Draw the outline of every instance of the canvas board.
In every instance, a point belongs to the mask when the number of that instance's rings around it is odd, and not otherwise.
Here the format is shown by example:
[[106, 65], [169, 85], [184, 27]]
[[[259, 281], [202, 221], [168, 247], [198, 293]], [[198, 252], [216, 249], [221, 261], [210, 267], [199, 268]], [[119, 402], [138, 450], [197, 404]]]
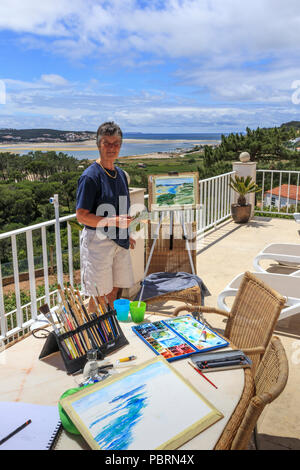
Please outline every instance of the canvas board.
[[164, 174], [158, 175], [150, 175], [148, 179], [149, 207], [149, 211], [158, 210], [169, 210], [190, 209], [195, 208], [199, 203], [199, 185], [198, 181], [199, 177], [197, 172], [188, 172], [184, 173], [179, 173], [175, 175]]
[[61, 400], [61, 404], [75, 425], [92, 449], [101, 450], [135, 450], [176, 449], [208, 427], [221, 419], [223, 415], [210, 403], [163, 358], [157, 357], [131, 369], [121, 374], [115, 375], [101, 383], [97, 383]]

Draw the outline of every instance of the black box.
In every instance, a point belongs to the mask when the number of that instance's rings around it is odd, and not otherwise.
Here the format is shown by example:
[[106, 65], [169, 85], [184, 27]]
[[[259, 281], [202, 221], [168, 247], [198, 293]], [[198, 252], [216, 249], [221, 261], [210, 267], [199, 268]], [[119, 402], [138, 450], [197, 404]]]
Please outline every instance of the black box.
[[[39, 359], [43, 359], [55, 352], [60, 351], [67, 373], [72, 374], [84, 368], [87, 361], [87, 354], [81, 354], [79, 348], [76, 349], [79, 355], [77, 358], [70, 358], [67, 352], [68, 351], [64, 341], [69, 338], [73, 338], [75, 344], [79, 334], [86, 331], [93, 346], [93, 349], [97, 350], [98, 359], [102, 359], [108, 354], [119, 349], [128, 344], [129, 344], [122, 331], [117, 318], [115, 310], [112, 310], [107, 313], [96, 318], [80, 326], [72, 331], [59, 335], [52, 331], [49, 335], [39, 356]], [[114, 333], [105, 334], [103, 330], [103, 322], [109, 322], [111, 329]], [[101, 346], [98, 345], [95, 339], [95, 336], [101, 339]]]

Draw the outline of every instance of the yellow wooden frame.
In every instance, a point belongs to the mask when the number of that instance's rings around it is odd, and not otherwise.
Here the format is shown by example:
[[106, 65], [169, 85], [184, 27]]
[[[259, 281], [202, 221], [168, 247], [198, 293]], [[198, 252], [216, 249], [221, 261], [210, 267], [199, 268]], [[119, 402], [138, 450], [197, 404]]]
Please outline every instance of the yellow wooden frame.
[[[224, 417], [222, 413], [215, 408], [190, 382], [186, 380], [162, 357], [157, 357], [128, 370], [121, 374], [114, 375], [102, 382], [100, 382], [85, 388], [77, 393], [60, 400], [61, 405], [69, 416], [72, 421], [92, 449], [97, 450], [101, 449], [84, 423], [72, 406], [73, 403], [89, 395], [129, 376], [139, 371], [153, 363], [162, 362], [191, 390], [198, 396], [200, 400], [206, 404], [211, 410], [207, 415], [201, 418], [182, 432], [160, 445], [157, 449], [166, 450], [176, 449], [219, 420]], [[173, 413], [179, 412], [178, 420], [180, 418], [180, 413], [184, 413], [184, 410], [176, 410], [172, 409], [169, 413]]]
[[[148, 202], [149, 208], [148, 206], [149, 211], [154, 210], [169, 210], [190, 209], [194, 208], [199, 205], [199, 176], [198, 172], [185, 172], [183, 173], [179, 173], [174, 175], [168, 174], [149, 175], [148, 180], [148, 190], [149, 198]], [[178, 205], [167, 205], [161, 206], [157, 205], [154, 192], [154, 186], [157, 179], [161, 179], [164, 178], [171, 178], [169, 179], [178, 178], [193, 178], [194, 182], [194, 204]]]

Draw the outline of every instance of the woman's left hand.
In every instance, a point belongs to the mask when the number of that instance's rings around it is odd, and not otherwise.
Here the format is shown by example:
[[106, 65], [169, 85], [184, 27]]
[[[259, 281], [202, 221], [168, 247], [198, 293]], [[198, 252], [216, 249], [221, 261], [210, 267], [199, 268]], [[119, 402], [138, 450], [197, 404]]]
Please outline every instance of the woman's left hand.
[[130, 237], [129, 236], [130, 249], [134, 249], [136, 245], [136, 240], [134, 238]]

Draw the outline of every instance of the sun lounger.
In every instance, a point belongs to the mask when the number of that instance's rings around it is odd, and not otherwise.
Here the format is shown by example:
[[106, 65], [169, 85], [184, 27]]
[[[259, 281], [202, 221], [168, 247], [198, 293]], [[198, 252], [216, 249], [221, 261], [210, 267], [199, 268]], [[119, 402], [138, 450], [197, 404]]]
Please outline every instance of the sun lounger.
[[294, 213], [293, 215], [296, 222], [296, 223], [300, 223], [300, 213]]
[[[257, 272], [252, 273], [258, 278], [282, 295], [287, 298], [286, 305], [281, 312], [279, 319], [287, 318], [300, 312], [300, 270], [290, 275]], [[218, 307], [229, 312], [231, 309], [227, 306], [225, 298], [236, 295], [241, 281], [243, 277], [244, 273], [241, 273], [233, 279], [219, 295], [218, 298]]]
[[260, 260], [267, 259], [272, 260], [286, 266], [290, 267], [295, 266], [295, 267], [300, 266], [300, 244], [279, 243], [281, 244], [271, 244], [265, 247], [255, 258], [253, 264], [256, 272], [268, 272], [260, 266]]

